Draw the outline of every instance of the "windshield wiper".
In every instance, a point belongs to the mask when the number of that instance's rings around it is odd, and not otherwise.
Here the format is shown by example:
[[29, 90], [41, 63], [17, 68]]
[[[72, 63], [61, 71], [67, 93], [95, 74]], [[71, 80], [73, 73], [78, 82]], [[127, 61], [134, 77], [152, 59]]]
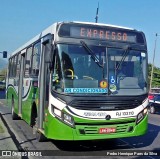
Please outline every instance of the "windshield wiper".
[[101, 65], [98, 58], [95, 54], [88, 46], [84, 41], [80, 41], [80, 42], [87, 52], [87, 54], [88, 52], [90, 56], [91, 54], [91, 59], [92, 57], [93, 61], [95, 61], [95, 62], [98, 66], [103, 68], [103, 67], [102, 63]]
[[127, 45], [124, 49], [124, 52], [121, 60], [118, 64], [116, 68], [116, 72], [118, 70], [124, 61], [128, 54], [131, 48]]

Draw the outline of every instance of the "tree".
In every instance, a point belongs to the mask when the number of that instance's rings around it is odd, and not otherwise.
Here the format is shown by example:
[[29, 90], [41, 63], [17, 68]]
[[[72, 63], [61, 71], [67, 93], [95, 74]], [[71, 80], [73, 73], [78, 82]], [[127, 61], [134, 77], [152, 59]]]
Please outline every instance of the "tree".
[[[154, 67], [153, 74], [152, 83], [152, 87], [160, 87], [160, 68], [156, 67]], [[149, 64], [148, 67], [148, 82], [150, 83], [151, 72], [152, 68], [152, 64]]]
[[0, 81], [1, 81], [5, 80], [7, 72], [7, 69], [3, 69], [1, 70], [0, 71]]

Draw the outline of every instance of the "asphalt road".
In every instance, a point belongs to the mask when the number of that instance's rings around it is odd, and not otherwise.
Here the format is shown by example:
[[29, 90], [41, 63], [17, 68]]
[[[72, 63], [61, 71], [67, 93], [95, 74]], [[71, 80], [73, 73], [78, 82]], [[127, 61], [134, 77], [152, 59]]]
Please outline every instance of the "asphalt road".
[[[53, 155], [45, 158], [66, 158], [70, 159], [75, 158], [77, 159], [82, 158], [89, 159], [94, 158], [105, 159], [103, 158], [114, 159], [125, 159], [123, 158], [132, 159], [156, 159], [160, 158], [160, 156], [157, 156], [152, 153], [155, 149], [160, 151], [160, 114], [149, 114], [149, 126], [147, 134], [143, 136], [138, 137], [126, 138], [110, 140], [101, 141], [73, 142], [62, 142], [51, 140], [44, 142], [39, 143], [36, 139], [35, 135], [33, 133], [33, 129], [25, 121], [21, 120], [12, 120], [11, 117], [10, 109], [7, 105], [4, 98], [3, 100], [4, 94], [0, 92], [0, 111], [8, 126], [11, 132], [17, 147], [26, 151], [30, 150], [39, 151], [39, 149], [43, 153], [47, 153]], [[113, 153], [130, 152], [140, 153], [135, 156], [126, 156], [126, 154], [122, 156], [117, 156]], [[149, 151], [150, 155], [142, 156], [141, 156], [140, 152], [144, 155], [144, 151]], [[106, 156], [108, 152], [109, 156]]]

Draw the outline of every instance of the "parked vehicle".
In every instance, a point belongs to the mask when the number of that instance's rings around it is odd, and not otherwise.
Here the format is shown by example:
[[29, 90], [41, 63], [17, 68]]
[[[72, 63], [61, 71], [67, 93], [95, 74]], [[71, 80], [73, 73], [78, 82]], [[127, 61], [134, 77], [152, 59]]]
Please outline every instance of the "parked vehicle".
[[153, 100], [155, 95], [154, 93], [149, 93], [148, 95], [148, 99], [151, 100]]
[[6, 84], [4, 82], [0, 81], [0, 90], [5, 90]]
[[154, 94], [154, 98], [150, 100], [149, 101], [149, 111], [152, 115], [153, 114], [158, 111], [160, 111], [160, 94]]

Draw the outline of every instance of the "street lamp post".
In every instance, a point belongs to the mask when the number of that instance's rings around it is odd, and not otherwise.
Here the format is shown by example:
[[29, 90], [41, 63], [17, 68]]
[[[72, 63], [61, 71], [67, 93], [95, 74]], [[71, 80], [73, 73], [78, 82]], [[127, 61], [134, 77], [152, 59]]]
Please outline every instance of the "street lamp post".
[[152, 84], [153, 76], [154, 66], [154, 62], [156, 50], [157, 40], [158, 35], [159, 36], [156, 32], [155, 37], [156, 35], [154, 48], [153, 56], [152, 67], [151, 72], [150, 85], [150, 90], [151, 92]]

